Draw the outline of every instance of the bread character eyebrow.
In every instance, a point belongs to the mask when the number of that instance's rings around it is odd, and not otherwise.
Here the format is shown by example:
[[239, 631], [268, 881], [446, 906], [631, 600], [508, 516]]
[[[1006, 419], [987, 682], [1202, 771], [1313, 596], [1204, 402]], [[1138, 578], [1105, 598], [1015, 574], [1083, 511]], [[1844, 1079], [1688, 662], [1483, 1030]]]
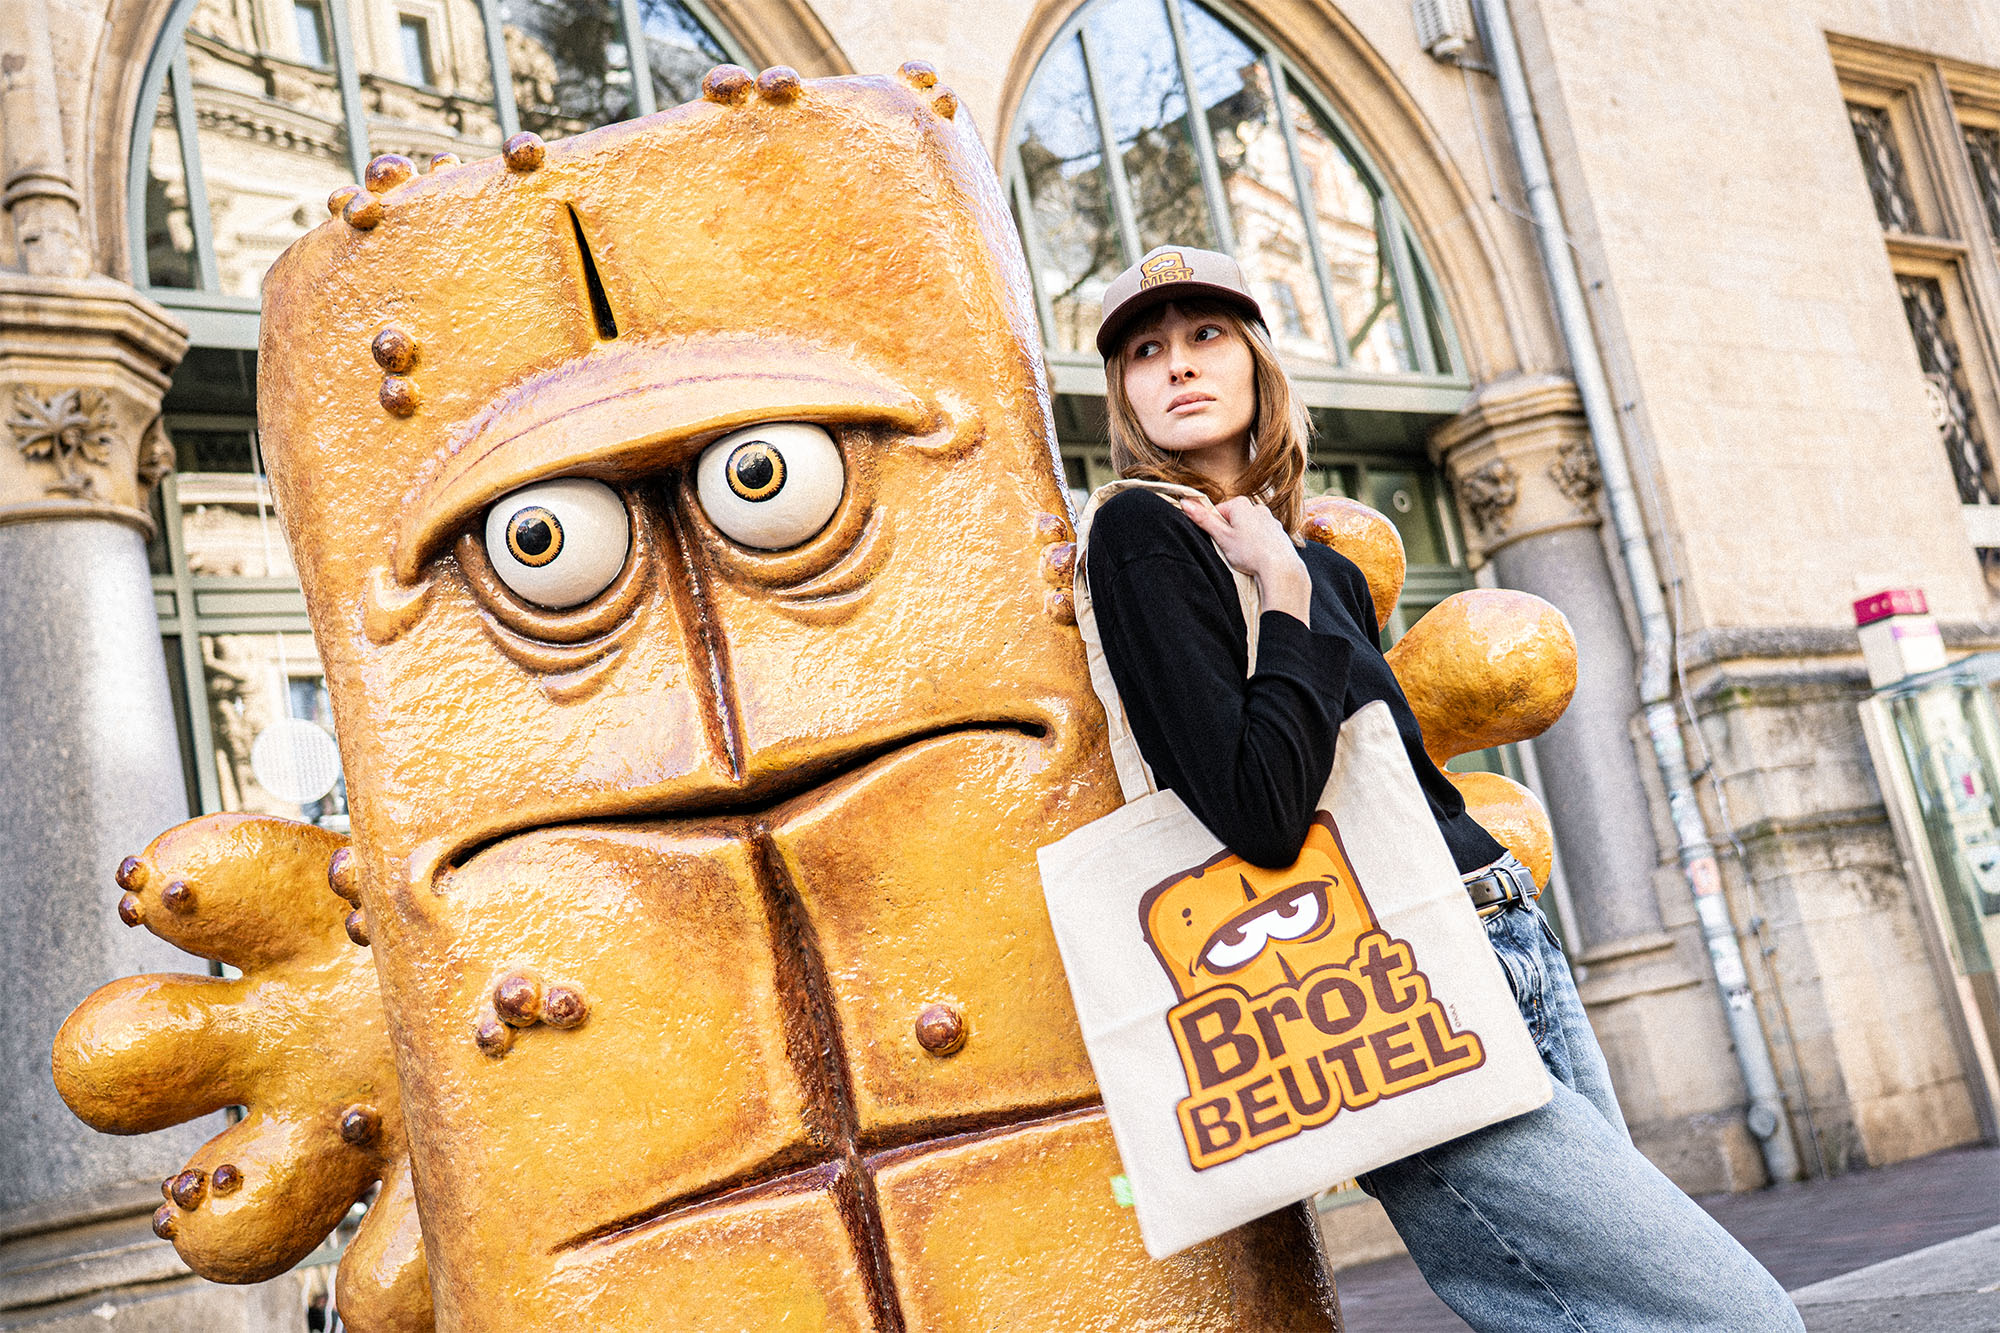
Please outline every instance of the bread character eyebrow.
[[906, 388], [851, 359], [796, 340], [733, 335], [649, 343], [622, 338], [521, 381], [446, 441], [434, 472], [420, 485], [398, 530], [393, 555], [394, 578], [407, 586], [471, 516], [502, 496], [534, 481], [568, 475], [614, 480], [678, 468], [702, 445], [732, 430], [773, 421], [803, 421], [821, 425], [874, 424], [913, 434], [935, 427], [940, 412]]

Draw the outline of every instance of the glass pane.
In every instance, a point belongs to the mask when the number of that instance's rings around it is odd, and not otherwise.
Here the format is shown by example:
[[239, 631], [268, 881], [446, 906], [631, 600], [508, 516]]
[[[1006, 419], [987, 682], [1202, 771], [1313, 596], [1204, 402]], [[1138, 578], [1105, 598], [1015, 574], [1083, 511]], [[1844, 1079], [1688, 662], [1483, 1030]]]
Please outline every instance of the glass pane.
[[640, 0], [639, 7], [657, 106], [664, 108], [699, 99], [701, 78], [712, 67], [727, 60], [724, 50], [686, 7], [675, 0]]
[[[230, 349], [191, 347], [174, 372], [163, 405], [171, 428], [178, 418], [196, 414], [238, 417], [246, 431], [255, 416], [256, 353]], [[181, 454], [179, 467], [188, 467], [186, 454]], [[244, 470], [249, 468], [246, 455]]]
[[505, 42], [520, 126], [549, 139], [572, 135], [597, 126], [628, 118], [633, 114], [632, 75], [623, 33], [612, 0], [501, 0]]
[[1188, 48], [1199, 103], [1210, 129], [1244, 275], [1264, 309], [1275, 344], [1286, 354], [1325, 361], [1334, 359], [1334, 346], [1298, 201], [1290, 160], [1276, 112], [1268, 68], [1254, 49], [1205, 9], [1191, 3], [1184, 7]]
[[1966, 127], [1964, 131], [1964, 140], [1979, 192], [1991, 238], [1996, 245], [2000, 245], [2000, 129]]
[[1366, 473], [1361, 500], [1390, 519], [1402, 537], [1408, 562], [1412, 566], [1450, 564], [1449, 551], [1442, 534], [1440, 516], [1432, 499], [1428, 475], [1415, 470], [1370, 467]]
[[333, 63], [324, 7], [318, 0], [294, 0], [293, 8], [299, 56], [302, 63], [317, 67], [328, 67]]
[[176, 125], [171, 79], [163, 82], [148, 145], [145, 209], [147, 280], [154, 287], [192, 289], [197, 285], [194, 234], [191, 220], [185, 168]]
[[253, 471], [253, 423], [206, 420], [193, 423], [170, 417], [166, 425], [177, 456], [176, 487], [183, 543], [189, 572], [197, 576], [295, 577], [289, 551], [274, 512], [268, 486]]
[[326, 218], [325, 201], [332, 190], [353, 181], [343, 107], [335, 72], [306, 57], [298, 23], [266, 27], [260, 10], [219, 0], [201, 0], [187, 29], [186, 45], [199, 124], [199, 146], [222, 292], [257, 299], [267, 268], [295, 238]]
[[1946, 450], [1963, 504], [2000, 504], [2000, 492], [1966, 382], [1962, 359], [1950, 325], [1945, 295], [1937, 279], [1900, 275], [1897, 281], [1906, 316], [1917, 350], [1935, 425]]
[[1318, 230], [1352, 363], [1359, 369], [1390, 372], [1412, 368], [1390, 260], [1381, 243], [1382, 224], [1379, 203], [1329, 122], [1322, 116], [1309, 94], [1295, 83], [1288, 83], [1295, 137], [1308, 180]]
[[180, 637], [176, 635], [162, 636], [162, 646], [182, 765], [185, 791], [188, 808], [193, 813], [206, 813], [201, 808], [198, 782], [195, 770], [196, 750], [193, 738], [185, 669]]
[[[1414, 275], [1424, 326], [1428, 331], [1434, 363], [1439, 373], [1451, 373], [1453, 362], [1452, 352], [1447, 340], [1446, 325], [1435, 288], [1412, 253], [1410, 260], [1410, 270]], [[1414, 251], [1414, 245], [1406, 239], [1405, 243]]]
[[317, 724], [330, 737], [331, 715], [311, 636], [303, 633], [203, 634], [201, 644], [216, 768], [223, 808], [329, 823], [346, 815], [344, 784], [337, 776], [323, 796], [303, 801], [268, 789], [258, 775], [276, 778], [282, 768], [307, 769], [321, 756], [312, 753], [310, 736], [301, 754], [266, 755], [263, 766], [255, 762], [256, 743], [272, 725], [290, 718]]
[[1172, 243], [1212, 249], [1216, 244], [1187, 121], [1187, 100], [1162, 0], [1099, 0], [1088, 20], [1091, 56], [1096, 60], [1097, 85], [1108, 100], [1107, 115], [1128, 182], [1141, 249]]
[[1887, 109], [1850, 103], [1847, 109], [1878, 219], [1884, 230], [1917, 232], [1916, 213], [1902, 156], [1894, 136]]
[[368, 119], [371, 155], [398, 153], [411, 157], [422, 170], [437, 153], [452, 153], [467, 159], [498, 154], [502, 138], [493, 100], [494, 86], [482, 12], [474, 0], [452, 0], [437, 19], [406, 13], [384, 0], [348, 0], [358, 46], [362, 95]]
[[1073, 37], [1052, 49], [1038, 68], [1022, 102], [1016, 139], [1028, 200], [1040, 284], [1050, 299], [1055, 326], [1048, 334], [1058, 351], [1091, 351], [1103, 290], [1125, 264], [1107, 193], [1100, 142], [1078, 40]]
[[1359, 469], [1354, 465], [1314, 460], [1308, 464], [1303, 477], [1305, 494], [1310, 498], [1326, 495], [1353, 498], [1359, 489]]
[[154, 528], [147, 542], [149, 572], [157, 576], [170, 574], [172, 570], [171, 553], [165, 518], [165, 492], [169, 483], [165, 480], [154, 486], [148, 496], [147, 506]]
[[423, 19], [403, 15], [399, 21], [400, 52], [404, 77], [409, 83], [426, 86], [432, 82], [432, 74], [427, 25]]

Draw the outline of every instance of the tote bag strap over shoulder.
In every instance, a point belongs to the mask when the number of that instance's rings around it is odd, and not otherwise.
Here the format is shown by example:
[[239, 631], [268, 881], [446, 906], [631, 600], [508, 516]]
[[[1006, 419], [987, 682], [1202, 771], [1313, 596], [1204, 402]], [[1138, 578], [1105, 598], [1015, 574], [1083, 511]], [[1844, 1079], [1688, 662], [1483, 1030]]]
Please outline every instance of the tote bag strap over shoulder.
[[[1106, 715], [1110, 748], [1122, 793], [1127, 803], [1158, 790], [1153, 773], [1141, 755], [1107, 663], [1088, 585], [1086, 559], [1090, 530], [1098, 511], [1111, 497], [1125, 490], [1147, 489], [1174, 501], [1204, 498], [1198, 490], [1178, 484], [1125, 478], [1097, 488], [1076, 526], [1076, 553], [1073, 597], [1077, 623], [1086, 647], [1091, 682]], [[1256, 670], [1260, 608], [1254, 579], [1231, 567], [1247, 632], [1248, 674]]]

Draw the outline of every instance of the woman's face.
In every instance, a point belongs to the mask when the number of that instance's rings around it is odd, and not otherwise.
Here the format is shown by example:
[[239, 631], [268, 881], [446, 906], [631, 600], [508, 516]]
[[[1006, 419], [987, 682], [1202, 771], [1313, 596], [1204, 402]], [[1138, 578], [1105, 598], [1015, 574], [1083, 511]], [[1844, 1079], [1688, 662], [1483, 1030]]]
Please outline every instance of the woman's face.
[[1218, 481], [1229, 482], [1248, 464], [1250, 435], [1256, 411], [1255, 375], [1251, 349], [1230, 321], [1215, 317], [1192, 317], [1171, 304], [1157, 323], [1134, 334], [1128, 343], [1123, 374], [1124, 391], [1147, 438], [1158, 447], [1181, 456], [1181, 462]]

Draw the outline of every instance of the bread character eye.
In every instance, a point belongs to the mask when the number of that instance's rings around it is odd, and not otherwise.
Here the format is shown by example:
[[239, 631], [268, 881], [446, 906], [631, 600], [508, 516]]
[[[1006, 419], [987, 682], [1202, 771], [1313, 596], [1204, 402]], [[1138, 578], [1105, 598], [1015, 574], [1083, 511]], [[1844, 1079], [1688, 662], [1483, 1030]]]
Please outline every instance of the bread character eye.
[[599, 482], [576, 477], [529, 485], [501, 499], [487, 513], [485, 532], [486, 553], [496, 574], [511, 591], [530, 603], [553, 609], [566, 609], [588, 602], [609, 587], [626, 564], [631, 544], [631, 522], [623, 501], [611, 487]]
[[735, 432], [709, 445], [696, 464], [697, 499], [710, 521], [733, 542], [760, 550], [781, 550], [800, 545], [821, 531], [837, 511], [845, 489], [845, 465], [837, 444], [825, 429], [804, 423], [774, 423]]

